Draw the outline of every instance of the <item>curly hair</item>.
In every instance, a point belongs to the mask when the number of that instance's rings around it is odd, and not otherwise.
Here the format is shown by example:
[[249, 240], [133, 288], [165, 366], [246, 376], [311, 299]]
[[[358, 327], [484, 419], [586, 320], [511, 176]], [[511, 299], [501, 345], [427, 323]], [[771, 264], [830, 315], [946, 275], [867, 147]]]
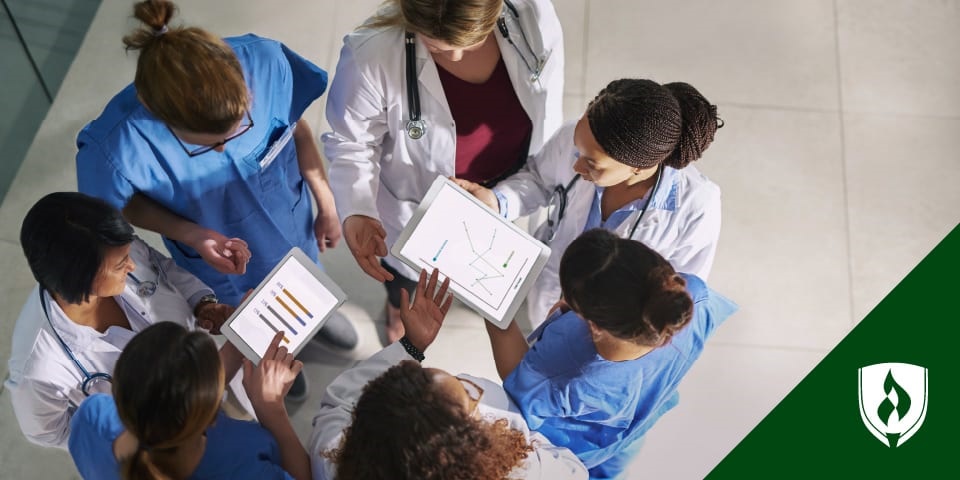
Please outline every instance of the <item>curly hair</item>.
[[505, 420], [486, 422], [473, 416], [436, 387], [431, 375], [416, 362], [403, 361], [366, 385], [353, 411], [351, 425], [346, 430], [339, 448], [324, 454], [336, 464], [338, 480], [407, 479], [434, 480], [507, 479], [533, 449], [522, 432], [510, 428]]

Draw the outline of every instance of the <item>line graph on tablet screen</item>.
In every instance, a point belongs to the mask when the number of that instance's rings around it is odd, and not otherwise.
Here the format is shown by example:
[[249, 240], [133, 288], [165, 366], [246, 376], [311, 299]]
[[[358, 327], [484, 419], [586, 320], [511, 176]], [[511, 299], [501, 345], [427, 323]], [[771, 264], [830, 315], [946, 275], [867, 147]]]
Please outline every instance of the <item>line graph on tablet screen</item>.
[[438, 268], [442, 274], [450, 278], [453, 290], [459, 294], [472, 297], [476, 303], [484, 303], [491, 312], [499, 312], [506, 309], [513, 297], [511, 293], [518, 289], [540, 252], [536, 245], [530, 244], [492, 215], [463, 215], [464, 201], [454, 189], [443, 189], [401, 251], [405, 257], [415, 259], [422, 267]]

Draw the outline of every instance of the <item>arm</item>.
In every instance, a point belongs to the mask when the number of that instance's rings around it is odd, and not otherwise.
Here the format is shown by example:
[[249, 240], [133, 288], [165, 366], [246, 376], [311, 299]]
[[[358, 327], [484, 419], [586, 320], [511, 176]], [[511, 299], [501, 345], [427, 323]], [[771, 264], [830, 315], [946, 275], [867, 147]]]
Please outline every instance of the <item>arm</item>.
[[318, 212], [314, 227], [320, 252], [324, 252], [327, 247], [334, 248], [340, 240], [341, 234], [340, 222], [336, 210], [336, 204], [327, 177], [317, 144], [312, 131], [307, 122], [301, 118], [297, 123], [293, 136], [301, 175], [312, 193], [317, 206]]
[[70, 401], [59, 393], [57, 386], [40, 380], [26, 377], [19, 382], [15, 382], [11, 379], [6, 382], [16, 418], [24, 435], [30, 442], [40, 446], [66, 449], [70, 431]]
[[496, 185], [493, 190], [505, 199], [505, 205], [499, 205], [499, 212], [511, 221], [520, 216], [529, 214], [538, 208], [548, 204], [554, 188], [558, 185], [566, 185], [576, 174], [572, 168], [576, 158], [576, 150], [573, 143], [573, 134], [576, 123], [569, 123], [559, 130], [550, 138], [539, 152], [529, 158], [526, 165], [518, 172]]
[[343, 222], [343, 233], [349, 249], [360, 267], [370, 276], [380, 282], [393, 278], [381, 265], [378, 258], [388, 254], [385, 242], [386, 234], [379, 219], [379, 213], [376, 204], [380, 180], [380, 159], [383, 140], [388, 131], [383, 96], [361, 72], [360, 67], [355, 60], [353, 49], [345, 42], [328, 97], [326, 117], [332, 131], [322, 136], [325, 155], [330, 162], [330, 184], [340, 218]]
[[507, 329], [503, 330], [489, 322], [485, 322], [488, 335], [489, 336], [498, 373], [503, 381], [517, 368], [529, 349], [527, 342], [519, 328], [515, 322], [511, 322]]
[[249, 360], [243, 359], [244, 376], [243, 384], [254, 408], [256, 415], [263, 427], [271, 433], [277, 442], [281, 456], [281, 466], [296, 480], [306, 480], [311, 479], [310, 460], [291, 424], [284, 402], [284, 397], [303, 366], [302, 362], [295, 360], [292, 354], [279, 344], [283, 337], [283, 332], [278, 332], [275, 336], [260, 362], [255, 368]]
[[198, 252], [208, 264], [222, 273], [231, 274], [243, 274], [250, 257], [250, 251], [245, 241], [238, 238], [228, 238], [218, 232], [203, 227], [178, 215], [142, 194], [134, 194], [123, 209], [124, 216], [136, 226], [159, 233], [166, 237], [189, 246]]
[[[315, 469], [325, 468], [328, 464], [321, 453], [337, 446], [335, 442], [350, 424], [353, 407], [362, 394], [363, 387], [371, 380], [376, 378], [392, 366], [412, 358], [399, 342], [395, 342], [363, 362], [339, 375], [328, 387], [321, 402], [320, 409], [312, 422], [314, 427], [310, 442], [311, 456]], [[449, 283], [448, 278], [437, 288], [439, 272], [435, 270], [428, 279], [425, 270], [421, 272], [412, 305], [405, 291], [401, 295], [401, 318], [404, 324], [408, 340], [423, 353], [433, 342], [452, 303], [453, 297], [447, 294]]]

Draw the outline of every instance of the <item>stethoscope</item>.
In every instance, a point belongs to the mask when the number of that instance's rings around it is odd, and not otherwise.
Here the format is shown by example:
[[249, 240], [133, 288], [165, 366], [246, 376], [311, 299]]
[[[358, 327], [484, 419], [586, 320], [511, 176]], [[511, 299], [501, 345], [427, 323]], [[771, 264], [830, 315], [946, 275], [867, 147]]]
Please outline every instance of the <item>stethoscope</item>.
[[[405, 35], [405, 69], [407, 89], [407, 96], [410, 112], [410, 118], [406, 125], [406, 132], [410, 138], [416, 140], [422, 138], [426, 131], [426, 122], [421, 118], [419, 88], [416, 69], [416, 38], [414, 33], [408, 32]], [[513, 40], [510, 34], [505, 17], [502, 13], [497, 22], [497, 26], [501, 34], [516, 51], [527, 68], [531, 73], [530, 82], [535, 82], [539, 80], [549, 56], [539, 57], [532, 47], [522, 28], [520, 28], [520, 35], [527, 51], [534, 61], [530, 62], [527, 56]], [[504, 4], [518, 24], [520, 17], [519, 12], [510, 0], [504, 0]]]
[[[578, 173], [565, 185], [557, 185], [554, 189], [547, 207], [548, 208], [547, 227], [546, 234], [540, 239], [546, 243], [550, 243], [555, 237], [557, 233], [559, 224], [564, 217], [567, 205], [569, 193], [575, 184], [581, 177]], [[625, 238], [632, 238], [641, 221], [655, 197], [659, 188], [661, 182], [664, 166], [660, 165], [657, 171], [655, 182], [649, 194], [648, 199], [637, 218], [634, 222], [628, 234]], [[549, 209], [554, 209], [555, 215]]]
[[[112, 379], [111, 375], [101, 372], [96, 372], [92, 374], [82, 365], [62, 338], [58, 333], [53, 325], [51, 318], [48, 311], [44, 296], [45, 289], [41, 287], [38, 291], [40, 303], [42, 309], [50, 327], [60, 344], [63, 350], [78, 368], [83, 375], [84, 379], [81, 384], [81, 392], [88, 398], [91, 394], [90, 389], [95, 386], [103, 382], [108, 384], [112, 384]], [[105, 390], [97, 389], [93, 393], [101, 392]]]

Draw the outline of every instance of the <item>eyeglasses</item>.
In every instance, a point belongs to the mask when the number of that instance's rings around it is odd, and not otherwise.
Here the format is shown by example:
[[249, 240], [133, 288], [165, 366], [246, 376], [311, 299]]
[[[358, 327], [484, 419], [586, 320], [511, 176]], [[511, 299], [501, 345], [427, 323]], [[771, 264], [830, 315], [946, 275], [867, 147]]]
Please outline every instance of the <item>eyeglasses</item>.
[[212, 145], [201, 146], [192, 150], [188, 149], [180, 138], [168, 127], [168, 129], [177, 140], [184, 152], [190, 157], [194, 157], [211, 151], [239, 137], [247, 132], [255, 126], [249, 111], [246, 112], [247, 124], [241, 125], [236, 133]]
[[472, 381], [464, 378], [456, 377], [463, 387], [470, 400], [470, 413], [476, 410], [483, 395], [484, 391], [481, 387]]

